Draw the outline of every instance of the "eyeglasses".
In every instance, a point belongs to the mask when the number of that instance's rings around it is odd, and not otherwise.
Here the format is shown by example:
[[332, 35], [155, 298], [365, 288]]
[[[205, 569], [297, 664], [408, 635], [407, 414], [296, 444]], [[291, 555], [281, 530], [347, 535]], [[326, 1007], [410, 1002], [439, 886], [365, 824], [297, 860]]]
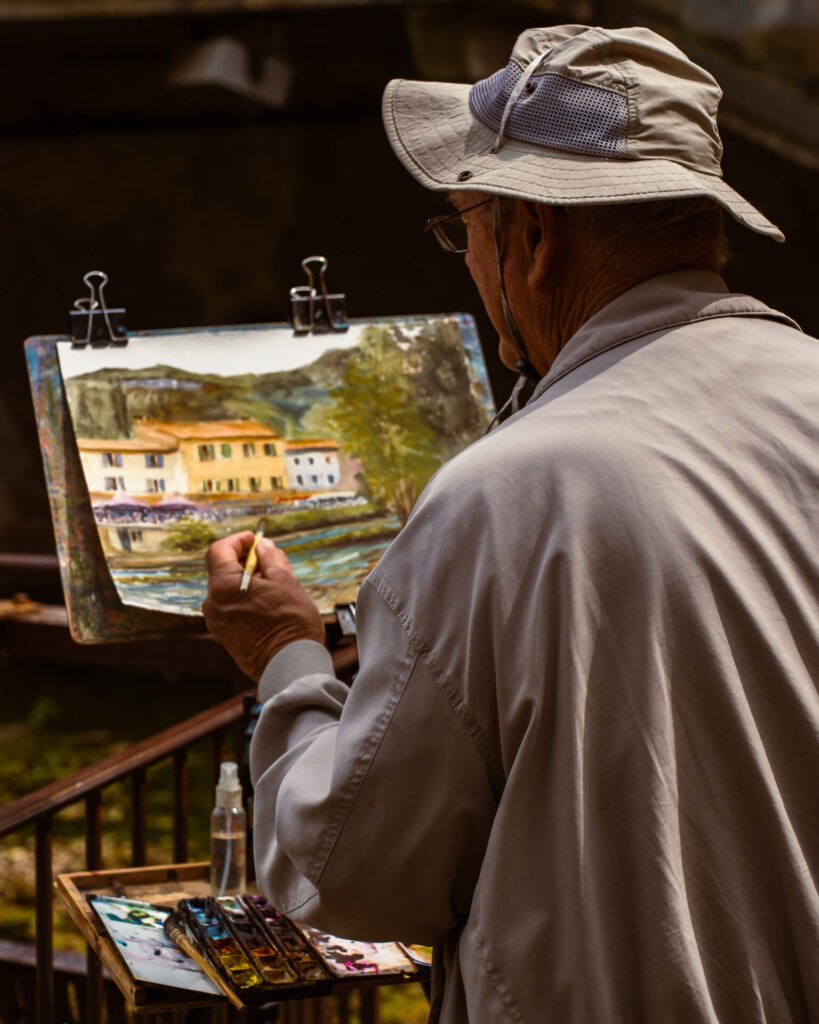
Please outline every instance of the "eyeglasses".
[[468, 252], [468, 231], [466, 223], [463, 219], [463, 214], [493, 201], [495, 196], [474, 204], [452, 214], [436, 216], [428, 219], [424, 231], [432, 233], [443, 251], [451, 253], [462, 254]]

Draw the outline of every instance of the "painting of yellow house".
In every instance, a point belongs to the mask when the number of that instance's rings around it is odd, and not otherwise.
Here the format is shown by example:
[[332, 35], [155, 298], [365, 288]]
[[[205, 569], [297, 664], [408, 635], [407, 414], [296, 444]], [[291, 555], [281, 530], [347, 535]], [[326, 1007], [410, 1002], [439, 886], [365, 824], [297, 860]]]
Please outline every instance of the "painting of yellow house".
[[[205, 501], [216, 496], [282, 492], [288, 487], [285, 440], [263, 425], [250, 421], [217, 421], [206, 423], [171, 423], [137, 420], [134, 424], [135, 439], [76, 439], [90, 495], [108, 498], [118, 494], [147, 495], [182, 494]], [[315, 442], [320, 445], [333, 445], [333, 466], [338, 474], [338, 445], [331, 442]], [[333, 477], [332, 473], [323, 473], [322, 480]], [[320, 455], [318, 448], [311, 457]]]
[[249, 494], [284, 490], [286, 486], [285, 441], [268, 427], [254, 421], [228, 420], [194, 423], [169, 423], [136, 419], [134, 430], [142, 436], [166, 439], [175, 444], [185, 482], [184, 493], [206, 497], [212, 495]]

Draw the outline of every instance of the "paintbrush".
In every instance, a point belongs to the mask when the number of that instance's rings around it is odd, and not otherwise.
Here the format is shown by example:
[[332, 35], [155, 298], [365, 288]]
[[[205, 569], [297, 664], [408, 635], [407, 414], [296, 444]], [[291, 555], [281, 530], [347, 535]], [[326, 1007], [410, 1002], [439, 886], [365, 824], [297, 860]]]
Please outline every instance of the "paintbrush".
[[203, 972], [231, 1002], [238, 1009], [244, 1009], [245, 1005], [237, 994], [228, 985], [206, 957], [196, 945], [190, 935], [184, 922], [175, 912], [171, 912], [163, 923], [163, 929], [168, 937], [184, 953], [198, 965]]
[[250, 551], [247, 556], [240, 584], [240, 592], [247, 592], [253, 575], [257, 567], [258, 560], [257, 549], [257, 544], [263, 537], [266, 524], [266, 519], [263, 518], [259, 520]]

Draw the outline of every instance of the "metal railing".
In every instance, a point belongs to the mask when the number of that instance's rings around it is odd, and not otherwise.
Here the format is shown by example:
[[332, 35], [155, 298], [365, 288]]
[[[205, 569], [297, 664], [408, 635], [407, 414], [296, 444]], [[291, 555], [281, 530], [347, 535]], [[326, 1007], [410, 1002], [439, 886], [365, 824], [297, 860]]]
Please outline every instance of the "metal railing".
[[[161, 762], [172, 762], [173, 816], [173, 860], [183, 864], [188, 858], [188, 750], [194, 744], [211, 739], [213, 782], [217, 781], [226, 739], [231, 729], [235, 731], [234, 751], [237, 760], [243, 761], [247, 712], [252, 701], [248, 694], [240, 694], [165, 730], [0, 808], [0, 839], [33, 826], [35, 831], [35, 872], [36, 971], [35, 1024], [51, 1024], [55, 1021], [52, 835], [55, 815], [69, 806], [84, 802], [85, 858], [87, 871], [103, 869], [102, 832], [103, 791], [118, 783], [130, 780], [131, 800], [131, 865], [143, 866], [147, 859], [147, 771]], [[102, 968], [95, 952], [87, 949], [83, 1024], [102, 1024], [104, 998]], [[324, 1008], [304, 1004], [302, 1009], [283, 1007], [281, 1021], [322, 1021], [328, 1018]], [[359, 1013], [362, 1024], [373, 1024], [377, 1019], [377, 991], [362, 990], [359, 996]], [[355, 670], [355, 649], [344, 649], [334, 654], [335, 669], [342, 678]], [[340, 996], [335, 1009], [340, 1022], [348, 1019], [349, 999]], [[219, 1019], [234, 1019], [230, 1012]], [[248, 1019], [240, 1014], [236, 1020]]]
[[[188, 776], [187, 769], [188, 747], [211, 737], [212, 743], [214, 780], [218, 775], [226, 734], [232, 727], [237, 729], [236, 749], [241, 757], [245, 716], [245, 697], [239, 695], [144, 740], [122, 751], [0, 808], [0, 839], [31, 826], [35, 828], [36, 1024], [53, 1024], [54, 1014], [52, 833], [55, 815], [69, 806], [85, 801], [85, 858], [87, 871], [102, 869], [102, 797], [105, 789], [124, 780], [131, 780], [131, 862], [133, 866], [145, 865], [147, 856], [146, 772], [149, 768], [170, 758], [173, 768], [173, 859], [178, 863], [187, 861]], [[101, 1019], [102, 995], [102, 976], [100, 962], [89, 948], [86, 971], [86, 1008], [89, 1024], [97, 1024]]]

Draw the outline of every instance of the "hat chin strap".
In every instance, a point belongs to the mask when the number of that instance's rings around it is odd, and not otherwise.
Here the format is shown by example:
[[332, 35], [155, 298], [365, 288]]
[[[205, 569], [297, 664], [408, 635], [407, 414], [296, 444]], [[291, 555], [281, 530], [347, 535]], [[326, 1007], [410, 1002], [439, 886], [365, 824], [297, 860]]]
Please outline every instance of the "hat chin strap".
[[502, 228], [499, 197], [496, 197], [493, 206], [493, 226], [499, 288], [502, 309], [508, 332], [522, 358], [515, 363], [519, 376], [509, 397], [490, 423], [485, 433], [489, 433], [499, 422], [504, 413], [509, 409], [512, 416], [519, 411], [522, 390], [527, 383], [532, 382], [537, 383], [541, 378], [529, 360], [527, 350], [521, 334], [510, 308], [506, 292], [503, 273]]
[[508, 331], [518, 351], [523, 357], [516, 362], [516, 367], [521, 374], [534, 382], [540, 381], [540, 377], [530, 360], [526, 345], [510, 308], [506, 292], [503, 270], [503, 252], [502, 223], [499, 198], [497, 196], [493, 208], [493, 222], [495, 250], [499, 288], [502, 310]]

